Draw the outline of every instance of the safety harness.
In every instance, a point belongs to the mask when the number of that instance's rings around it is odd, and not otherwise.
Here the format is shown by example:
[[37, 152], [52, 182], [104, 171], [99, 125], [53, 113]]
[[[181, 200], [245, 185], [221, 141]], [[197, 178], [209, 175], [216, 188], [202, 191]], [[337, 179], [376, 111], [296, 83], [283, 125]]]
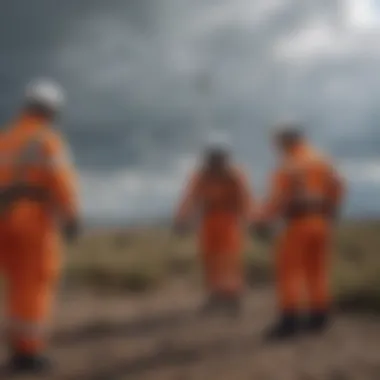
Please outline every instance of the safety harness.
[[289, 171], [291, 185], [290, 186], [290, 194], [289, 198], [284, 206], [284, 213], [285, 219], [290, 220], [297, 218], [301, 218], [314, 215], [319, 215], [328, 218], [330, 218], [333, 212], [333, 207], [329, 198], [326, 194], [314, 194], [308, 191], [305, 181], [306, 171], [313, 162], [311, 161], [298, 168], [291, 168]]
[[241, 206], [237, 195], [238, 191], [238, 180], [233, 172], [229, 172], [225, 173], [212, 179], [209, 179], [212, 175], [205, 172], [202, 175], [201, 180], [199, 186], [208, 188], [210, 182], [218, 182], [219, 186], [225, 188], [225, 190], [221, 190], [225, 193], [223, 197], [216, 197], [216, 199], [208, 199], [203, 201], [201, 205], [202, 212], [205, 213], [223, 212], [234, 213], [238, 212]]
[[6, 164], [14, 166], [13, 177], [8, 185], [0, 188], [0, 216], [4, 216], [11, 208], [14, 204], [22, 199], [26, 199], [39, 202], [47, 201], [48, 196], [48, 192], [40, 186], [28, 183], [27, 176], [28, 170], [32, 164], [45, 165], [49, 162], [43, 159], [42, 154], [42, 143], [46, 134], [46, 131], [39, 131], [27, 139], [24, 147], [21, 150], [16, 157], [9, 157], [4, 160]]

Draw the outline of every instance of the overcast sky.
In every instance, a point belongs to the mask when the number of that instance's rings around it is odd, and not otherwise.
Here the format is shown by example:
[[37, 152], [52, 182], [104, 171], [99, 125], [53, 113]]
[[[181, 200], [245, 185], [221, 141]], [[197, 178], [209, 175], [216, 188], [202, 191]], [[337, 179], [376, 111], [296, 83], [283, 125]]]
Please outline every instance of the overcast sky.
[[229, 136], [237, 157], [247, 169], [259, 196], [263, 195], [267, 176], [273, 162], [268, 137], [271, 124], [284, 117], [298, 118], [304, 123], [311, 137], [319, 147], [335, 158], [349, 181], [348, 213], [365, 214], [380, 211], [378, 196], [380, 192], [380, 76], [378, 71], [380, 66], [380, 1], [371, 0], [66, 0], [2, 0], [0, 18], [0, 119], [4, 124], [17, 110], [25, 83], [34, 77], [51, 76], [60, 81], [67, 90], [69, 102], [60, 127], [67, 132], [80, 171], [84, 209], [88, 217], [130, 219], [168, 214], [204, 140], [211, 131], [221, 130]]

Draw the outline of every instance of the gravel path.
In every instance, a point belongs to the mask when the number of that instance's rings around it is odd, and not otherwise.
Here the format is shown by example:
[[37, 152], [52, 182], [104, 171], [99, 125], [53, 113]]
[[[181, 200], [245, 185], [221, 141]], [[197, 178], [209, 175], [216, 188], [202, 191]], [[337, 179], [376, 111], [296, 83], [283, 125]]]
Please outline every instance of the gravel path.
[[[335, 324], [322, 336], [302, 336], [293, 341], [276, 345], [265, 344], [261, 339], [262, 331], [275, 317], [273, 289], [261, 288], [247, 294], [244, 313], [238, 321], [221, 316], [206, 319], [198, 317], [196, 311], [201, 299], [197, 292], [179, 284], [156, 294], [141, 297], [131, 296], [80, 293], [63, 295], [57, 308], [56, 323], [52, 340], [52, 353], [57, 365], [56, 372], [45, 378], [51, 380], [204, 380], [380, 380], [380, 320], [373, 317], [337, 316]], [[0, 346], [0, 359], [5, 358], [5, 348]], [[0, 374], [0, 379], [7, 379], [6, 374]]]

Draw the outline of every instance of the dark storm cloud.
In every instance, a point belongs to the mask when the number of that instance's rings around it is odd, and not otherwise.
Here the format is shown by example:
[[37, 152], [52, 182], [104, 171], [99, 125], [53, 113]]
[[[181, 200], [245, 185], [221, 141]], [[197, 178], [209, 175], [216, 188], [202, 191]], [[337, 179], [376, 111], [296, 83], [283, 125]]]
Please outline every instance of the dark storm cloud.
[[[92, 215], [118, 213], [132, 215], [167, 210], [194, 155], [210, 131], [219, 129], [229, 133], [238, 157], [244, 161], [261, 189], [273, 156], [267, 140], [270, 125], [282, 116], [295, 116], [305, 121], [308, 131], [315, 140], [339, 159], [360, 157], [368, 160], [361, 168], [369, 176], [362, 179], [361, 186], [374, 186], [373, 160], [378, 154], [377, 101], [380, 97], [380, 77], [374, 74], [380, 59], [380, 50], [377, 46], [378, 29], [371, 32], [360, 32], [344, 18], [344, 2], [336, 0], [301, 1], [297, 0], [72, 0], [61, 1], [45, 0], [9, 0], [2, 2], [0, 44], [0, 117], [4, 122], [17, 107], [26, 81], [35, 76], [53, 76], [60, 80], [68, 92], [69, 102], [64, 124], [82, 173], [86, 206]], [[353, 191], [356, 209], [363, 191]], [[127, 199], [133, 204], [120, 208], [120, 202]], [[105, 193], [111, 199], [98, 206]]]

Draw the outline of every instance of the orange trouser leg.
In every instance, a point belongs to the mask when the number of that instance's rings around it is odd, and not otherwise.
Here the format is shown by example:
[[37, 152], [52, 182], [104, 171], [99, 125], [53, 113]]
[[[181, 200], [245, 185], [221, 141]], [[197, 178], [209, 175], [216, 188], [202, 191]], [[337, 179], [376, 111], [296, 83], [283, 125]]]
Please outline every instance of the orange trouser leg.
[[44, 281], [33, 276], [28, 276], [21, 279], [21, 273], [11, 273], [8, 279], [8, 309], [10, 325], [10, 333], [11, 345], [17, 352], [34, 353], [41, 351], [45, 348], [46, 328], [54, 295], [54, 285], [49, 281]]
[[243, 240], [242, 231], [240, 226], [235, 219], [228, 214], [218, 214], [207, 217], [200, 235], [200, 248], [202, 255], [202, 261], [206, 285], [211, 292], [216, 292], [228, 294], [236, 294], [241, 292], [243, 284], [243, 266], [241, 253]]
[[57, 253], [51, 239], [46, 238], [42, 235], [17, 240], [10, 245], [6, 260], [5, 271], [7, 303], [6, 307], [9, 321], [9, 332], [10, 344], [15, 351], [26, 353], [37, 353], [44, 349], [46, 337], [46, 325], [49, 319], [54, 298], [58, 271], [58, 262], [54, 259]]
[[306, 290], [308, 298], [309, 307], [314, 311], [326, 311], [330, 305], [330, 298], [328, 281], [329, 275], [329, 244], [327, 233], [323, 233], [313, 237], [310, 242], [308, 251], [305, 256], [305, 274]]
[[277, 290], [279, 307], [282, 312], [293, 312], [299, 308], [302, 294], [302, 254], [303, 242], [296, 230], [288, 229], [279, 240], [277, 244], [276, 261]]
[[241, 256], [239, 252], [207, 252], [203, 254], [203, 263], [205, 282], [208, 289], [212, 292], [235, 295], [240, 293], [243, 287], [242, 260]]

